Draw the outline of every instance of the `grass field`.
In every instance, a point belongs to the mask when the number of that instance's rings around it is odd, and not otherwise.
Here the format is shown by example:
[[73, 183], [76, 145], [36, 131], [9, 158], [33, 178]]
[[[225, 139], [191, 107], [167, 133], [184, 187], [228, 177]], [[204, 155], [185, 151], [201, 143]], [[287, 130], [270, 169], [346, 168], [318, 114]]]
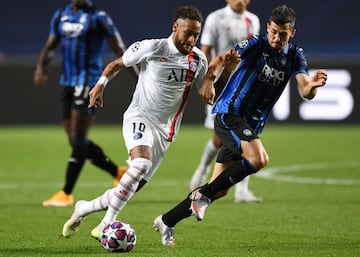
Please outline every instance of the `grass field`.
[[[138, 241], [133, 251], [125, 256], [188, 257], [200, 256], [213, 257], [262, 256], [266, 257], [297, 256], [360, 256], [360, 126], [274, 126], [269, 124], [261, 138], [271, 158], [268, 168], [251, 177], [250, 188], [257, 194], [265, 199], [262, 204], [233, 204], [233, 191], [226, 197], [210, 206], [204, 221], [198, 222], [192, 217], [177, 224], [175, 236], [176, 247], [161, 246], [159, 234], [152, 230], [152, 221], [156, 216], [172, 207], [186, 196], [189, 179], [199, 159], [204, 145], [212, 133], [200, 126], [183, 126], [177, 140], [171, 147], [157, 173], [146, 187], [138, 193], [120, 214], [119, 219], [132, 223], [137, 233]], [[43, 256], [110, 256], [98, 243], [89, 236], [90, 231], [102, 218], [103, 213], [92, 214], [84, 221], [78, 234], [69, 239], [60, 237], [62, 226], [72, 212], [72, 208], [43, 208], [41, 202], [60, 189], [63, 183], [65, 166], [70, 150], [61, 127], [0, 127], [0, 256]], [[114, 183], [111, 177], [87, 163], [74, 190], [75, 199], [93, 199]], [[115, 126], [95, 126], [90, 137], [100, 144], [112, 159], [121, 164], [125, 164], [126, 155], [120, 128]]]

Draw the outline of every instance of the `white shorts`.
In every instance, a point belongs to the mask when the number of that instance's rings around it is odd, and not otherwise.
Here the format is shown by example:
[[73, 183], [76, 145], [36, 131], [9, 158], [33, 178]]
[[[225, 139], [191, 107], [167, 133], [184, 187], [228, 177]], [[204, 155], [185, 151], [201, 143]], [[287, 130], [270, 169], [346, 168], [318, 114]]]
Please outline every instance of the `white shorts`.
[[211, 112], [213, 107], [212, 105], [206, 104], [205, 107], [206, 116], [205, 117], [204, 126], [209, 129], [214, 129], [214, 122], [216, 114], [212, 114]]
[[[161, 130], [155, 123], [151, 122], [145, 118], [143, 114], [134, 111], [132, 112], [127, 112], [124, 114], [123, 127], [123, 135], [127, 150], [130, 154], [130, 150], [137, 146], [143, 145], [151, 147], [153, 155], [152, 166], [148, 173], [147, 173], [144, 178], [147, 182], [153, 176], [160, 164], [162, 160], [165, 153], [170, 146], [170, 142], [168, 142], [166, 137], [162, 135]], [[130, 156], [128, 162], [130, 162]]]

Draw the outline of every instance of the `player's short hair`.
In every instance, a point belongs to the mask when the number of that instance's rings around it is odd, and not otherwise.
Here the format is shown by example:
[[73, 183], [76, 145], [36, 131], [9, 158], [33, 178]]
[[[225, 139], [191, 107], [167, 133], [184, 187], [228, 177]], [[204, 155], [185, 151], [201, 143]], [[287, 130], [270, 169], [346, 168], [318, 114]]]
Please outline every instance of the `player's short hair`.
[[294, 9], [290, 8], [286, 5], [282, 5], [277, 7], [273, 10], [271, 15], [269, 19], [269, 24], [271, 21], [278, 25], [282, 25], [288, 23], [290, 23], [291, 28], [294, 28], [295, 26], [296, 18], [296, 14]]
[[181, 6], [176, 10], [175, 17], [175, 21], [180, 18], [181, 19], [189, 19], [199, 21], [201, 24], [203, 21], [203, 17], [201, 13], [196, 7], [192, 6]]

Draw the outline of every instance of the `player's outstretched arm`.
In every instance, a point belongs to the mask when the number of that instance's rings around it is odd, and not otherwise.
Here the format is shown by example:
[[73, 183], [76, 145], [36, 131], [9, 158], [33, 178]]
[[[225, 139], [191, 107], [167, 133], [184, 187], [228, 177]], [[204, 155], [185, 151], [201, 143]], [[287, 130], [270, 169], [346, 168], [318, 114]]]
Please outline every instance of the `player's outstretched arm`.
[[103, 93], [104, 89], [108, 82], [118, 74], [123, 67], [124, 69], [124, 64], [122, 60], [122, 57], [121, 57], [114, 60], [107, 65], [103, 71], [101, 76], [94, 87], [93, 87], [89, 93], [89, 103], [88, 107], [103, 107]]
[[323, 69], [319, 69], [321, 70], [318, 70], [311, 76], [310, 77], [305, 74], [297, 74], [296, 77], [301, 95], [305, 98], [309, 100], [314, 98], [317, 92], [317, 88], [325, 85], [327, 80], [327, 71]]
[[230, 75], [240, 61], [240, 56], [237, 51], [233, 47], [231, 49], [216, 57], [210, 62], [206, 76], [200, 89], [199, 90], [199, 94], [207, 104], [213, 104], [215, 99], [215, 95], [214, 82], [216, 78], [217, 80], [217, 92], [220, 92], [230, 76]]

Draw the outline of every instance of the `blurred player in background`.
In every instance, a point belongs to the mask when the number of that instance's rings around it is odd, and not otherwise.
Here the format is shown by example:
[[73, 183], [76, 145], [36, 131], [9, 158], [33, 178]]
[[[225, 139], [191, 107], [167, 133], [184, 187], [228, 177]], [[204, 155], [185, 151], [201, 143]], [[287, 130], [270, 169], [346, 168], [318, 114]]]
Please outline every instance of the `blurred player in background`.
[[[103, 68], [102, 57], [105, 40], [117, 57], [123, 55], [124, 45], [119, 33], [110, 16], [104, 11], [98, 8], [89, 0], [72, 0], [71, 3], [59, 9], [54, 13], [50, 25], [50, 31], [47, 41], [40, 54], [34, 76], [34, 83], [39, 86], [43, 86], [48, 78], [46, 68], [59, 44], [61, 44], [62, 60], [62, 71], [60, 79], [60, 83], [63, 88], [62, 95], [62, 108], [63, 122], [72, 150], [71, 156], [68, 160], [64, 187], [47, 200], [43, 202], [43, 206], [50, 206], [61, 207], [73, 205], [74, 201], [72, 191], [86, 159], [90, 160], [92, 164], [106, 171], [115, 179], [114, 183], [117, 184], [120, 178], [125, 171], [126, 167], [119, 167], [105, 155], [102, 149], [92, 141], [88, 139], [89, 130], [95, 119], [95, 108], [88, 108], [89, 100], [87, 95], [100, 76]], [[136, 75], [136, 69], [131, 71]]]
[[184, 6], [177, 9], [172, 27], [172, 33], [168, 38], [145, 40], [133, 43], [125, 52], [123, 56], [109, 63], [104, 70], [101, 77], [94, 88], [90, 92], [90, 106], [102, 107], [103, 99], [103, 91], [106, 84], [123, 68], [139, 64], [140, 69], [138, 81], [130, 104], [124, 115], [122, 131], [129, 156], [129, 167], [126, 173], [122, 177], [118, 186], [108, 190], [102, 195], [90, 201], [77, 201], [72, 217], [64, 224], [62, 235], [67, 238], [77, 232], [81, 222], [85, 216], [98, 211], [107, 210], [100, 224], [91, 231], [92, 238], [100, 239], [104, 227], [114, 221], [120, 212], [143, 185], [150, 180], [158, 168], [167, 150], [175, 139], [179, 131], [184, 111], [191, 88], [195, 87], [199, 92], [207, 70], [208, 63], [204, 54], [195, 46], [201, 33], [202, 15], [194, 6]]
[[[214, 57], [226, 51], [239, 42], [246, 39], [250, 39], [253, 35], [258, 35], [260, 31], [260, 22], [258, 16], [248, 11], [247, 7], [251, 0], [226, 0], [227, 4], [224, 8], [219, 9], [209, 14], [205, 21], [204, 28], [200, 39], [201, 45], [201, 49], [205, 54], [209, 61]], [[204, 184], [207, 178], [213, 162], [222, 144], [222, 140], [213, 132], [213, 137], [209, 139], [202, 154], [201, 160], [190, 181], [190, 191]], [[248, 189], [249, 177], [245, 178], [235, 186], [234, 197], [234, 202], [261, 202], [262, 198], [256, 196]], [[213, 106], [208, 104], [205, 106], [206, 110], [205, 127], [213, 130], [215, 114], [210, 114]]]
[[327, 76], [326, 70], [318, 70], [310, 76], [308, 72], [308, 66], [303, 50], [288, 41], [294, 37], [296, 32], [295, 25], [296, 17], [293, 9], [285, 5], [274, 8], [267, 24], [267, 33], [238, 43], [231, 49], [213, 59], [210, 63], [202, 88], [206, 90], [201, 95], [211, 103], [215, 97], [214, 81], [223, 68], [225, 56], [235, 51], [240, 55], [240, 62], [233, 71], [230, 66], [225, 66], [223, 71], [229, 78], [214, 107], [213, 111], [216, 115], [214, 126], [216, 134], [221, 138], [223, 145], [218, 154], [214, 170], [213, 178], [206, 184], [190, 193], [185, 199], [172, 209], [154, 219], [154, 227], [160, 232], [163, 245], [174, 245], [174, 226], [183, 219], [193, 215], [200, 221], [204, 218], [205, 212], [210, 203], [226, 194], [230, 187], [266, 166], [269, 160], [268, 155], [258, 135], [263, 129], [275, 104], [285, 88], [291, 76], [295, 76], [301, 96], [309, 100], [314, 98], [318, 89], [326, 84]]

